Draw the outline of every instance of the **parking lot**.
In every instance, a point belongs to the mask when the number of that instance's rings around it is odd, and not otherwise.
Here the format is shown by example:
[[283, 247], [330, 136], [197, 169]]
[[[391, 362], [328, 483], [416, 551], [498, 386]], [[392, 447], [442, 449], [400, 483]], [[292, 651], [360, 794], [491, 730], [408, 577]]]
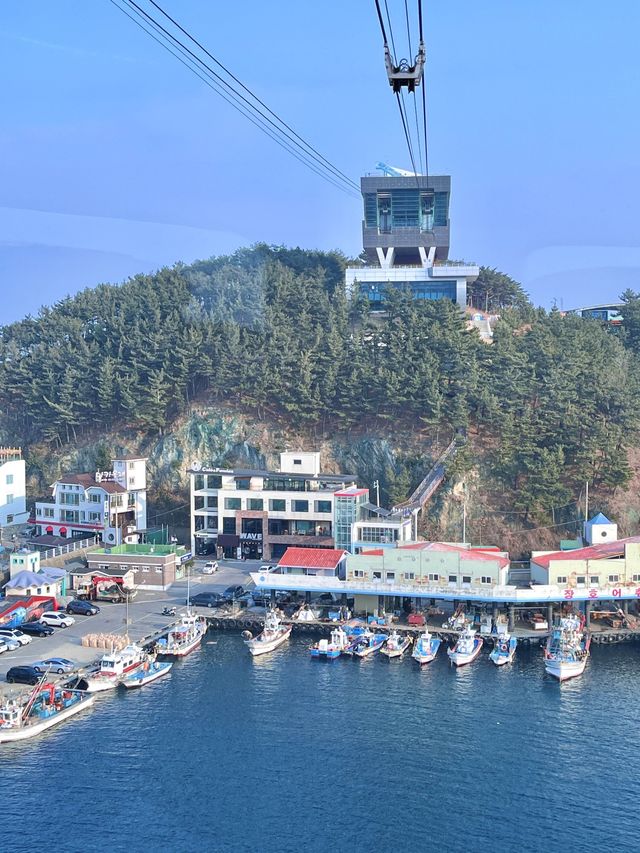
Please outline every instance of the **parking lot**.
[[188, 586], [191, 595], [203, 591], [222, 592], [227, 586], [248, 583], [248, 572], [256, 569], [261, 562], [219, 561], [219, 571], [212, 575], [202, 575], [202, 569], [206, 561], [204, 557], [197, 560], [191, 576], [174, 584], [167, 592], [152, 592], [139, 590], [135, 600], [128, 605], [96, 602], [101, 609], [99, 613], [93, 616], [74, 615], [75, 624], [67, 628], [56, 628], [54, 634], [43, 638], [33, 637], [31, 643], [18, 649], [0, 654], [0, 685], [6, 685], [5, 679], [8, 669], [15, 665], [27, 665], [35, 661], [56, 656], [67, 658], [84, 666], [99, 658], [103, 653], [100, 649], [81, 646], [82, 636], [90, 633], [121, 634], [128, 633], [132, 642], [162, 629], [169, 620], [161, 614], [164, 607], [175, 605], [179, 611], [185, 606]]

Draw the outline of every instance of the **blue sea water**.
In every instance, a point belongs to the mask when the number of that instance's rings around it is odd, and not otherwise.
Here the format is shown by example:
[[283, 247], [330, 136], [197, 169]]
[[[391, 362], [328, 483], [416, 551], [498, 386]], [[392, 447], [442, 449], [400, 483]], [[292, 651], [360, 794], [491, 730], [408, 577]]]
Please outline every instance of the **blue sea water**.
[[306, 651], [307, 637], [295, 637], [273, 654], [252, 660], [238, 635], [210, 632], [202, 649], [175, 665], [170, 676], [141, 690], [100, 694], [91, 710], [29, 743], [0, 746], [1, 850], [55, 849], [74, 851], [205, 851], [283, 853], [410, 851], [572, 853], [595, 850], [638, 851], [637, 818], [640, 805], [640, 782], [634, 766], [639, 716], [640, 649], [635, 645], [594, 647], [584, 677], [561, 685], [544, 675], [540, 649], [519, 649], [515, 663], [498, 669], [489, 662], [487, 652], [469, 667], [452, 669], [444, 654], [421, 670], [412, 660], [311, 660]]

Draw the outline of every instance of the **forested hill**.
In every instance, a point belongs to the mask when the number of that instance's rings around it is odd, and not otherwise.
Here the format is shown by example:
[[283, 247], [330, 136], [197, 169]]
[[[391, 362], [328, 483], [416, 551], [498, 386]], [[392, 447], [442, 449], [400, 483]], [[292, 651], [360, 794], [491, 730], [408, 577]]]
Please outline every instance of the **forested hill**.
[[159, 434], [196, 399], [222, 408], [230, 402], [258, 417], [284, 422], [305, 435], [313, 427], [315, 435], [365, 429], [392, 436], [399, 424], [428, 438], [466, 428], [471, 438], [466, 464], [474, 465], [473, 453], [482, 453], [491, 488], [508, 497], [512, 507], [532, 515], [569, 501], [584, 480], [605, 491], [625, 483], [629, 476], [626, 451], [635, 441], [640, 420], [636, 354], [640, 331], [638, 299], [629, 294], [626, 338], [593, 321], [533, 309], [519, 286], [506, 276], [484, 267], [472, 294], [475, 304], [501, 313], [493, 345], [484, 344], [450, 302], [413, 302], [404, 292], [395, 295], [384, 318], [370, 318], [366, 304], [346, 301], [343, 284], [344, 255], [258, 245], [234, 254], [138, 276], [120, 286], [103, 285], [67, 299], [0, 331], [0, 438], [27, 446], [47, 441], [53, 446], [82, 442], [116, 428]]

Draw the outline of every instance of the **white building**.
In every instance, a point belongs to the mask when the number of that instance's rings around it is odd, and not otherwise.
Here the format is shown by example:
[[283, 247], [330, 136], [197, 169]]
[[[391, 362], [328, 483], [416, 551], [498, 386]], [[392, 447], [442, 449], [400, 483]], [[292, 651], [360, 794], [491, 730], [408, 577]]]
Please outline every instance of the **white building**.
[[66, 537], [98, 535], [108, 544], [121, 544], [133, 531], [147, 529], [146, 461], [144, 457], [121, 457], [113, 460], [112, 471], [63, 475], [52, 486], [53, 502], [36, 502], [34, 515], [30, 520], [35, 523], [38, 535], [49, 534]]
[[214, 553], [221, 548], [227, 556], [241, 555], [251, 559], [274, 559], [283, 555], [288, 546], [335, 548], [334, 515], [334, 494], [355, 484], [355, 476], [347, 474], [335, 475], [320, 473], [320, 454], [316, 452], [286, 452], [280, 454], [280, 469], [276, 471], [257, 469], [223, 469], [196, 467], [189, 469], [191, 500], [191, 547], [194, 554]]
[[0, 447], [0, 527], [22, 523], [27, 520], [26, 503], [25, 464], [20, 448]]
[[602, 513], [598, 513], [593, 517], [584, 523], [584, 537], [586, 542], [590, 545], [595, 545], [607, 542], [615, 542], [618, 538], [617, 524], [612, 522]]

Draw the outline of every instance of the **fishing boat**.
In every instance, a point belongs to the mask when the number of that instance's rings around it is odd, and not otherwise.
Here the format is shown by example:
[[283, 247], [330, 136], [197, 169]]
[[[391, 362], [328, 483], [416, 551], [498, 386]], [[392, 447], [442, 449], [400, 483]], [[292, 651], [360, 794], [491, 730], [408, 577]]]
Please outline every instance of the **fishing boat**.
[[251, 654], [255, 656], [272, 651], [289, 638], [292, 629], [292, 625], [283, 625], [278, 615], [275, 611], [271, 610], [266, 613], [264, 626], [262, 632], [254, 638], [249, 631], [243, 632], [243, 638]]
[[441, 644], [441, 639], [432, 636], [428, 630], [425, 630], [418, 638], [414, 646], [412, 654], [412, 658], [420, 664], [425, 664], [431, 662], [436, 656]]
[[584, 671], [589, 655], [591, 637], [589, 633], [585, 631], [583, 619], [577, 616], [568, 616], [559, 619], [547, 641], [544, 653], [545, 671], [561, 682], [581, 675]]
[[491, 660], [495, 665], [500, 666], [513, 661], [517, 646], [517, 639], [508, 633], [503, 633], [496, 638], [494, 647], [489, 656]]
[[459, 637], [453, 648], [448, 648], [447, 653], [451, 662], [457, 666], [461, 666], [471, 663], [480, 654], [483, 643], [483, 638], [479, 637], [474, 629], [467, 627], [462, 631]]
[[113, 689], [118, 685], [120, 679], [140, 666], [145, 659], [145, 653], [142, 648], [134, 644], [130, 644], [121, 650], [104, 655], [101, 660], [98, 669], [90, 672], [78, 682], [77, 687], [89, 693], [93, 693]]
[[0, 744], [31, 738], [60, 723], [93, 704], [96, 698], [78, 690], [65, 688], [51, 683], [43, 683], [44, 679], [33, 688], [27, 699], [5, 698], [0, 704]]
[[394, 630], [390, 635], [381, 649], [381, 653], [389, 658], [395, 658], [402, 657], [404, 653], [412, 644], [412, 638], [407, 635], [403, 636]]
[[139, 667], [123, 678], [119, 681], [126, 689], [138, 688], [153, 682], [166, 675], [168, 675], [173, 665], [173, 662], [156, 661], [153, 655], [148, 657], [150, 658]]
[[374, 634], [371, 630], [366, 630], [358, 635], [356, 635], [345, 651], [357, 657], [362, 658], [375, 653], [381, 649], [384, 643], [387, 638], [386, 634]]
[[198, 647], [207, 630], [207, 624], [206, 619], [187, 613], [169, 630], [165, 637], [159, 639], [156, 645], [156, 652], [166, 656], [177, 657], [184, 657]]
[[347, 648], [350, 642], [350, 639], [346, 632], [340, 627], [336, 627], [331, 632], [330, 639], [322, 638], [312, 645], [309, 649], [311, 656], [315, 658], [321, 658], [334, 659], [339, 657]]

